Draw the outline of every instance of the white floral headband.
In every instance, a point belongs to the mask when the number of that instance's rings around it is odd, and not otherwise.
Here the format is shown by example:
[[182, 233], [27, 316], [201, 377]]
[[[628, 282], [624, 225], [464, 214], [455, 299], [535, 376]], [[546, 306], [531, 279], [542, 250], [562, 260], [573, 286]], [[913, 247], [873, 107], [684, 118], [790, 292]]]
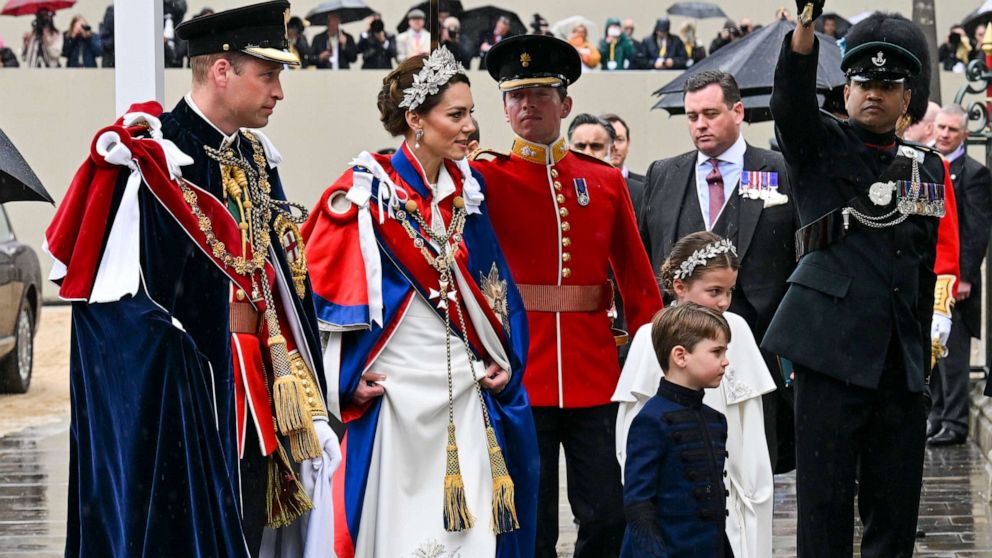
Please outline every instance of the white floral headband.
[[683, 261], [677, 270], [673, 274], [674, 279], [685, 280], [690, 277], [697, 266], [705, 265], [708, 260], [725, 253], [731, 253], [737, 257], [736, 249], [730, 239], [722, 239], [722, 240], [708, 244], [702, 248], [695, 251], [690, 257]]
[[465, 70], [449, 50], [444, 45], [437, 49], [426, 59], [423, 67], [418, 74], [414, 76], [413, 84], [404, 90], [404, 100], [398, 105], [412, 112], [425, 101], [428, 96], [436, 95], [442, 87], [457, 74], [466, 74]]

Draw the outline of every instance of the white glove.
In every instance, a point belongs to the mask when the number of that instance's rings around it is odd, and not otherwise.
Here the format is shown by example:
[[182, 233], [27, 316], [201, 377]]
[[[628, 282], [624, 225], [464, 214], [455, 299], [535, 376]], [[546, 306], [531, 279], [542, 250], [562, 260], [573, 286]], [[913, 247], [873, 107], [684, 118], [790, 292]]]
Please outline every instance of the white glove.
[[323, 451], [322, 456], [302, 462], [300, 469], [301, 481], [315, 508], [301, 519], [303, 528], [304, 558], [331, 558], [335, 557], [334, 546], [334, 515], [331, 484], [332, 477], [342, 461], [342, 456], [338, 439], [325, 419], [313, 419], [314, 426]]
[[933, 315], [931, 329], [931, 339], [935, 339], [938, 340], [944, 352], [942, 357], [946, 356], [946, 347], [952, 324], [952, 319], [940, 313], [934, 313]]

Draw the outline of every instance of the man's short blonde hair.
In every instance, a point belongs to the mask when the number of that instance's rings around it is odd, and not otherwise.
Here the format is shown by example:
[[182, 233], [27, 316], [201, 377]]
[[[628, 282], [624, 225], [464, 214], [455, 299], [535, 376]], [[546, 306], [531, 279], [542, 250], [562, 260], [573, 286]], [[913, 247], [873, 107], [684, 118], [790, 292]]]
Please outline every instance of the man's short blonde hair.
[[193, 77], [193, 82], [197, 84], [201, 84], [206, 82], [212, 67], [218, 60], [225, 59], [231, 64], [236, 74], [240, 74], [243, 70], [244, 65], [248, 62], [251, 56], [239, 51], [232, 52], [224, 52], [208, 54], [192, 57], [190, 61]]

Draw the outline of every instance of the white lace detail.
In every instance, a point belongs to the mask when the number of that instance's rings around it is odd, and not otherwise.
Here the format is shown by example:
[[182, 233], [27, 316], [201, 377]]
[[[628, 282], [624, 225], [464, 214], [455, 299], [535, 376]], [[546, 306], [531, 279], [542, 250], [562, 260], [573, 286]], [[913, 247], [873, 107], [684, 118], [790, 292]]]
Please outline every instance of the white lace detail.
[[419, 546], [412, 555], [412, 558], [460, 558], [460, 547], [449, 551], [445, 546], [435, 540], [431, 539]]
[[734, 403], [756, 396], [755, 392], [748, 384], [737, 381], [736, 372], [732, 366], [728, 366], [725, 371], [722, 383], [727, 395], [728, 403]]

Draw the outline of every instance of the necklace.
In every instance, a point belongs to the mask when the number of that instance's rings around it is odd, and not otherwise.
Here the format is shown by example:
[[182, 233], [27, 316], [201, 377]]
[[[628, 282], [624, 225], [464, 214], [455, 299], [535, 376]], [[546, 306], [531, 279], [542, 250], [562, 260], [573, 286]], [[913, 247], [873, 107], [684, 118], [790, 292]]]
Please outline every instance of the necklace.
[[[430, 289], [429, 299], [438, 301], [438, 307], [444, 310], [448, 403], [446, 466], [444, 485], [444, 523], [446, 531], [457, 532], [474, 527], [474, 520], [468, 508], [464, 492], [464, 482], [461, 474], [454, 419], [452, 354], [451, 340], [453, 332], [451, 307], [454, 306], [461, 333], [459, 337], [467, 354], [475, 392], [480, 402], [487, 438], [493, 487], [492, 514], [492, 529], [497, 535], [520, 528], [514, 502], [514, 486], [490, 419], [486, 402], [480, 385], [474, 375], [475, 364], [479, 362], [469, 344], [465, 318], [458, 300], [458, 291], [453, 278], [458, 248], [462, 241], [467, 214], [463, 197], [457, 196], [452, 200], [453, 210], [451, 221], [442, 233], [428, 226], [415, 201], [409, 199], [402, 210], [396, 212], [396, 217], [426, 260], [439, 274], [439, 290]], [[422, 236], [418, 235], [407, 216], [411, 217], [425, 235], [439, 247], [437, 257], [428, 249]], [[443, 219], [439, 212], [434, 218]]]

